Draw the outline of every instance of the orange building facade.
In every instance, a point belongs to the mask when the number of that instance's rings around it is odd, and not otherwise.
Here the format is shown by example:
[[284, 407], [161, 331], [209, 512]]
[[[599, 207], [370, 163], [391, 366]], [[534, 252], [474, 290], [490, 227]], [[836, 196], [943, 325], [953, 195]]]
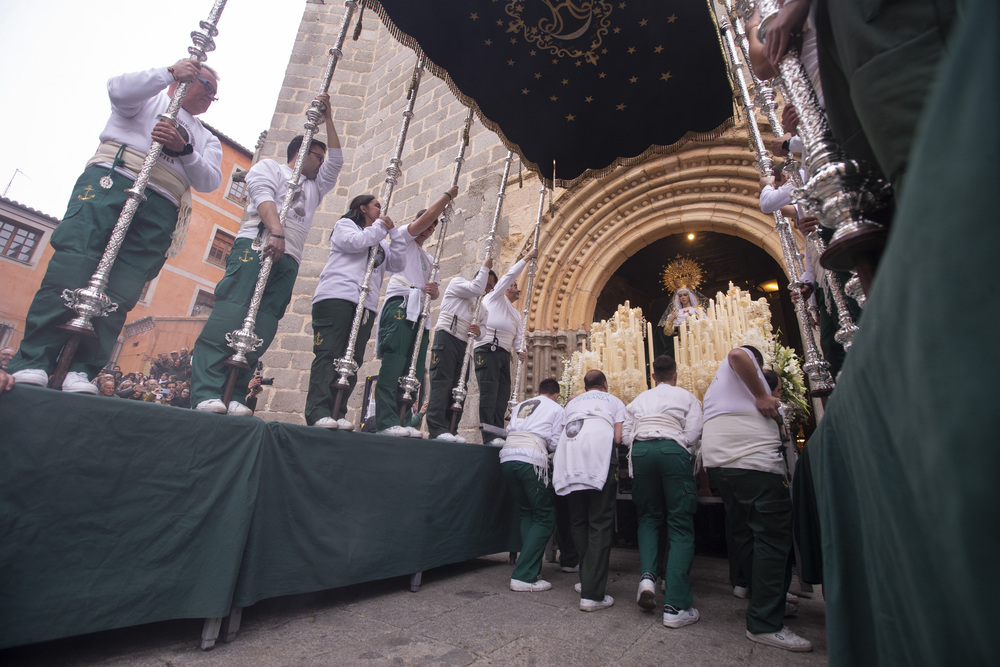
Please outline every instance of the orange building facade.
[[[246, 205], [245, 184], [233, 176], [250, 168], [254, 154], [217, 130], [205, 124], [220, 140], [223, 152], [221, 188], [209, 193], [192, 192], [192, 215], [183, 249], [176, 257], [168, 259], [157, 278], [147, 284], [138, 304], [130, 313], [111, 359], [125, 372], [146, 371], [157, 353], [192, 347], [214, 303], [214, 287], [223, 275], [226, 261]], [[25, 318], [33, 296], [41, 281], [52, 253], [48, 241], [59, 220], [12, 201], [1, 199], [0, 207], [0, 346], [16, 348], [23, 336]]]

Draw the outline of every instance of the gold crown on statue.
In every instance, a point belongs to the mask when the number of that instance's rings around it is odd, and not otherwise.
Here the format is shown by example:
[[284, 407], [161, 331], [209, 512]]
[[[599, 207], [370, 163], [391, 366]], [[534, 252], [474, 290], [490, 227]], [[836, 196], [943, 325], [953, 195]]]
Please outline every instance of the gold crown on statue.
[[697, 290], [703, 281], [704, 273], [700, 264], [690, 258], [679, 255], [664, 267], [661, 276], [661, 284], [672, 293], [682, 288], [687, 288]]

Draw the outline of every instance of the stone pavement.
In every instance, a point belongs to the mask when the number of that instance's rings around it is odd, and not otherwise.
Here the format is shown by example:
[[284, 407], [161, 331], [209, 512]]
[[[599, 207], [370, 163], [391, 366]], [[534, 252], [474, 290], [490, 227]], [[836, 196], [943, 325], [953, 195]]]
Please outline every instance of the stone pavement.
[[813, 653], [793, 653], [753, 643], [744, 637], [745, 601], [733, 597], [728, 582], [728, 565], [724, 559], [696, 556], [691, 578], [700, 622], [677, 630], [662, 627], [662, 612], [644, 612], [635, 603], [639, 569], [636, 549], [614, 548], [607, 592], [616, 599], [612, 608], [590, 613], [579, 612], [577, 594], [572, 590], [577, 575], [561, 573], [554, 564], [545, 563], [542, 575], [554, 588], [544, 593], [515, 593], [507, 589], [511, 568], [504, 553], [424, 572], [421, 591], [411, 594], [405, 577], [310, 594], [263, 601], [244, 610], [241, 632], [235, 641], [204, 652], [198, 648], [201, 620], [169, 621], [0, 651], [0, 664], [9, 666], [80, 665], [194, 666], [199, 665], [253, 666], [306, 665], [708, 665], [826, 665], [825, 606], [818, 588], [811, 599], [802, 598], [798, 618], [785, 619], [792, 629], [813, 643]]

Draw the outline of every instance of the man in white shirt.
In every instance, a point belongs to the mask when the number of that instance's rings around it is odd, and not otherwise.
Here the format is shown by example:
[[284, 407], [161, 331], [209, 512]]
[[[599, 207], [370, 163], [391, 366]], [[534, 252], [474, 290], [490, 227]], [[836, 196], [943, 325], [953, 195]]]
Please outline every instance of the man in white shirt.
[[[211, 314], [195, 344], [192, 355], [191, 404], [198, 410], [247, 416], [253, 413], [244, 403], [252, 373], [257, 361], [268, 349], [289, 302], [313, 216], [323, 199], [334, 187], [343, 165], [343, 155], [333, 122], [329, 94], [317, 97], [322, 105], [329, 146], [329, 160], [324, 142], [313, 139], [304, 160], [295, 194], [284, 221], [279, 218], [303, 139], [301, 135], [291, 140], [286, 151], [287, 161], [284, 165], [273, 159], [261, 160], [250, 169], [246, 176], [249, 215], [241, 226], [227, 261], [226, 273], [215, 289], [215, 301]], [[254, 329], [255, 334], [264, 341], [257, 349], [246, 354], [249, 369], [238, 369], [232, 399], [228, 406], [221, 400], [229, 369], [224, 362], [234, 351], [226, 341], [226, 334], [242, 328], [259, 275], [262, 256], [272, 258], [272, 267], [262, 295]], [[264, 246], [261, 254], [251, 248], [252, 241], [263, 233]]]
[[615, 505], [617, 488], [617, 460], [614, 455], [614, 446], [621, 443], [625, 406], [621, 400], [609, 393], [605, 375], [600, 370], [589, 370], [584, 377], [585, 392], [571, 400], [565, 407], [566, 426], [554, 457], [553, 486], [558, 495], [567, 496], [571, 516], [573, 540], [580, 555], [580, 611], [594, 611], [612, 606], [614, 599], [605, 593], [614, 528]]
[[499, 455], [502, 472], [508, 488], [518, 505], [520, 516], [521, 553], [511, 576], [510, 589], [519, 592], [533, 592], [549, 590], [552, 584], [539, 578], [544, 551], [555, 524], [555, 513], [552, 488], [549, 478], [549, 458], [556, 449], [564, 426], [564, 410], [556, 401], [560, 392], [559, 381], [549, 378], [539, 384], [538, 395], [522, 402], [513, 408], [506, 441]]
[[381, 364], [375, 391], [376, 431], [388, 435], [419, 438], [423, 435], [417, 428], [400, 424], [398, 398], [401, 392], [398, 380], [408, 373], [414, 345], [419, 345], [416, 378], [423, 383], [426, 353], [429, 340], [430, 319], [425, 320], [423, 332], [416, 331], [425, 296], [434, 300], [439, 296], [438, 284], [431, 281], [433, 274], [433, 258], [421, 246], [435, 231], [438, 217], [457, 194], [457, 187], [452, 186], [427, 209], [419, 212], [414, 222], [390, 230], [390, 254], [403, 258], [404, 268], [390, 276], [378, 322], [377, 351]]
[[[508, 272], [498, 281], [493, 291], [484, 298], [484, 304], [488, 311], [488, 318], [475, 345], [474, 360], [479, 393], [479, 406], [480, 422], [503, 430], [506, 407], [511, 395], [511, 375], [510, 371], [511, 353], [521, 347], [520, 328], [521, 314], [513, 304], [521, 294], [516, 281], [528, 261], [537, 257], [537, 250], [532, 250], [512, 266]], [[484, 434], [483, 442], [496, 445], [502, 444], [502, 439], [492, 439]], [[523, 361], [523, 353], [519, 353]]]
[[[8, 369], [18, 382], [46, 386], [69, 334], [58, 327], [77, 315], [63, 300], [62, 291], [86, 287], [103, 254], [141, 166], [154, 139], [163, 144], [163, 150], [152, 171], [145, 192], [146, 200], [138, 208], [112, 267], [104, 293], [119, 307], [113, 312], [91, 320], [96, 338], [82, 338], [61, 388], [65, 391], [96, 394], [98, 389], [90, 382], [107, 362], [130, 310], [135, 306], [146, 283], [157, 277], [176, 234], [178, 251], [190, 213], [190, 188], [207, 193], [221, 186], [221, 142], [195, 117], [206, 111], [215, 97], [219, 77], [207, 66], [185, 58], [174, 65], [118, 76], [107, 82], [112, 113], [100, 136], [101, 144], [74, 187], [65, 215], [49, 240], [54, 251], [26, 319], [24, 338]], [[190, 84], [174, 125], [158, 117], [166, 111], [178, 82]]]
[[464, 443], [465, 439], [461, 436], [451, 434], [448, 410], [452, 397], [452, 390], [456, 385], [465, 356], [468, 334], [478, 337], [488, 319], [488, 307], [481, 302], [477, 320], [473, 322], [477, 299], [491, 293], [497, 283], [497, 276], [492, 270], [493, 258], [487, 258], [472, 281], [457, 276], [450, 281], [443, 297], [435, 329], [434, 339], [431, 349], [430, 378], [430, 393], [428, 401], [427, 422], [429, 437]]
[[657, 556], [661, 527], [666, 523], [670, 547], [665, 569], [664, 626], [677, 628], [697, 622], [700, 614], [693, 606], [689, 575], [695, 547], [694, 515], [697, 509], [696, 487], [692, 463], [697, 453], [702, 426], [702, 409], [697, 397], [676, 385], [676, 364], [672, 356], [660, 355], [652, 363], [655, 387], [640, 394], [627, 407], [622, 432], [623, 443], [629, 447], [633, 481], [632, 494], [638, 517], [638, 540], [642, 573], [636, 600], [640, 607], [649, 610], [654, 609]]
[[732, 539], [744, 572], [750, 573], [749, 600], [746, 615], [746, 635], [752, 641], [792, 651], [812, 651], [811, 643], [782, 625], [791, 573], [788, 563], [792, 546], [791, 505], [778, 425], [774, 418], [778, 415], [779, 400], [771, 394], [763, 374], [763, 357], [755, 347], [744, 346], [732, 350], [721, 364], [704, 398], [704, 422], [702, 440], [702, 459], [710, 479], [722, 496], [726, 511], [726, 521], [732, 523]]

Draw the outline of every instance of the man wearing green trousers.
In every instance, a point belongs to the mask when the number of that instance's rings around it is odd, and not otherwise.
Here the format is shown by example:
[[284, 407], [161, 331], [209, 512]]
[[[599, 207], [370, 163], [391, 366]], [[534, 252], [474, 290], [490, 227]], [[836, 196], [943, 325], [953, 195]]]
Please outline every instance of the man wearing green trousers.
[[617, 490], [617, 459], [614, 455], [614, 445], [620, 444], [626, 406], [621, 400], [609, 393], [605, 375], [600, 370], [589, 370], [584, 377], [585, 392], [571, 400], [565, 407], [566, 425], [554, 457], [553, 484], [556, 494], [567, 497], [571, 516], [573, 541], [580, 556], [580, 610], [589, 612], [613, 606], [614, 599], [605, 593], [614, 528], [615, 505]]
[[[318, 99], [322, 106], [330, 148], [329, 161], [324, 143], [314, 139], [308, 147], [292, 202], [283, 222], [279, 217], [303, 139], [301, 135], [291, 141], [286, 149], [287, 164], [270, 159], [260, 161], [247, 172], [248, 217], [242, 224], [227, 261], [226, 272], [216, 287], [214, 308], [195, 344], [192, 359], [191, 405], [202, 411], [247, 416], [253, 413], [244, 403], [253, 369], [272, 341], [289, 301], [314, 214], [325, 196], [335, 185], [343, 164], [339, 140], [334, 127], [329, 96], [323, 93]], [[262, 295], [254, 329], [256, 334], [263, 342], [257, 349], [246, 354], [249, 369], [238, 369], [232, 398], [227, 406], [222, 400], [229, 369], [224, 362], [235, 352], [226, 341], [226, 334], [242, 328], [258, 278], [262, 256], [272, 258], [272, 268]], [[250, 247], [254, 240], [261, 233], [264, 237], [264, 248], [260, 254]]]
[[660, 355], [652, 363], [655, 387], [642, 393], [627, 406], [622, 432], [623, 442], [631, 448], [629, 457], [633, 481], [633, 496], [638, 516], [638, 538], [642, 573], [636, 601], [643, 609], [652, 610], [655, 606], [656, 565], [660, 531], [665, 521], [669, 540], [669, 551], [665, 569], [664, 626], [678, 628], [697, 622], [700, 614], [692, 605], [693, 599], [689, 577], [694, 551], [694, 517], [697, 507], [696, 488], [692, 463], [701, 436], [702, 412], [700, 402], [689, 392], [676, 386], [676, 364], [672, 356]]
[[507, 438], [499, 455], [502, 473], [508, 488], [518, 505], [520, 517], [521, 552], [511, 576], [510, 589], [519, 592], [536, 592], [550, 589], [552, 584], [539, 578], [544, 551], [555, 524], [554, 494], [549, 479], [549, 457], [556, 449], [564, 424], [564, 410], [556, 401], [560, 392], [558, 381], [550, 378], [539, 383], [538, 395], [513, 407]]
[[[118, 307], [106, 316], [91, 319], [96, 337], [82, 339], [61, 387], [63, 391], [97, 394], [97, 388], [89, 382], [106, 364], [129, 312], [136, 304], [146, 283], [156, 277], [164, 263], [179, 220], [190, 214], [190, 189], [208, 193], [221, 185], [221, 143], [196, 117], [206, 111], [215, 99], [218, 78], [210, 68], [186, 58], [173, 65], [114, 77], [107, 82], [112, 113], [100, 136], [101, 144], [74, 187], [65, 215], [50, 239], [54, 251], [26, 319], [24, 338], [8, 369], [18, 383], [46, 386], [70, 334], [58, 327], [75, 316], [62, 297], [63, 290], [85, 288], [96, 269], [128, 197], [126, 190], [132, 187], [153, 140], [164, 147], [150, 174], [144, 201], [138, 207], [109, 274], [105, 293]], [[162, 120], [178, 82], [190, 84], [175, 124]]]
[[401, 425], [398, 411], [399, 379], [408, 373], [414, 345], [419, 344], [416, 372], [417, 380], [424, 382], [425, 360], [429, 339], [430, 317], [425, 320], [423, 331], [416, 331], [425, 296], [435, 300], [438, 296], [438, 284], [432, 281], [433, 274], [432, 257], [421, 247], [435, 230], [438, 217], [457, 194], [457, 187], [452, 186], [427, 209], [420, 211], [414, 222], [390, 230], [390, 254], [404, 259], [402, 270], [390, 276], [379, 318], [377, 341], [377, 352], [381, 362], [375, 393], [376, 411], [376, 429], [379, 433], [403, 437], [422, 437], [421, 431], [415, 427]]

